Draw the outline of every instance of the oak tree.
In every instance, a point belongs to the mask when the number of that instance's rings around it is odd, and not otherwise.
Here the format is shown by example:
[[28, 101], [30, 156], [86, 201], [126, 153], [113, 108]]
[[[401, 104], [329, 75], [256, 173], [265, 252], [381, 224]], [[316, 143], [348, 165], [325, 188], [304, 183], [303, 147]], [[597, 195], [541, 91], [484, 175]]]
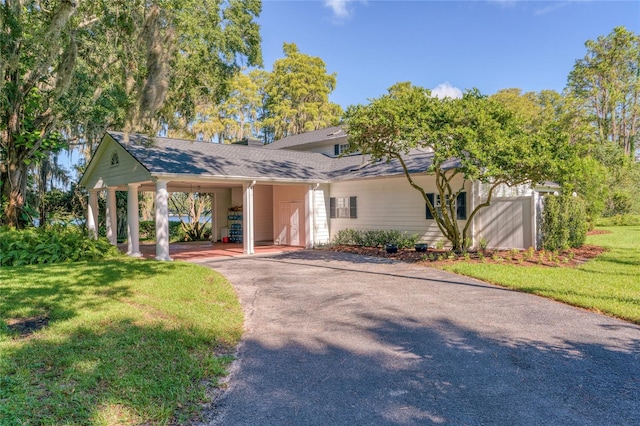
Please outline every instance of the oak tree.
[[[349, 135], [350, 149], [371, 155], [372, 161], [382, 160], [399, 162], [410, 185], [420, 193], [440, 230], [458, 253], [466, 250], [469, 244], [469, 229], [477, 212], [490, 205], [495, 189], [501, 185], [515, 185], [541, 182], [551, 177], [554, 169], [555, 154], [560, 146], [566, 144], [567, 137], [549, 125], [531, 127], [521, 115], [495, 100], [482, 95], [476, 90], [467, 91], [461, 99], [432, 97], [429, 90], [406, 83], [400, 83], [391, 87], [385, 95], [372, 100], [370, 104], [349, 107], [345, 119]], [[475, 180], [486, 184], [486, 194], [471, 211], [462, 227], [457, 220], [456, 201], [469, 182]], [[417, 174], [410, 172], [405, 160], [413, 148], [431, 149], [433, 153], [431, 164], [426, 164], [423, 171]], [[419, 185], [414, 177], [425, 174], [433, 176], [441, 206], [437, 208], [427, 194], [430, 190]]]

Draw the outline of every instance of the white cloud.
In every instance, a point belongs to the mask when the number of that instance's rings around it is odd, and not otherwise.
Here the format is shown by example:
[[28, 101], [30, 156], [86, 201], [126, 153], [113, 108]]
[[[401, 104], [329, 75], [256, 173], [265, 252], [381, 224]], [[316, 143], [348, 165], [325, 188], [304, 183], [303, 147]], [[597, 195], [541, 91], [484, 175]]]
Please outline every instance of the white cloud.
[[431, 91], [433, 96], [437, 97], [441, 99], [448, 97], [454, 99], [458, 98], [462, 98], [463, 94], [462, 90], [456, 87], [451, 85], [448, 81], [440, 84]]
[[332, 10], [336, 18], [344, 19], [350, 16], [350, 12], [347, 6], [351, 0], [324, 0], [324, 5]]
[[365, 0], [324, 0], [323, 2], [324, 6], [331, 9], [336, 20], [341, 21], [351, 17], [352, 16], [353, 8], [351, 4], [355, 2], [366, 4], [368, 2]]

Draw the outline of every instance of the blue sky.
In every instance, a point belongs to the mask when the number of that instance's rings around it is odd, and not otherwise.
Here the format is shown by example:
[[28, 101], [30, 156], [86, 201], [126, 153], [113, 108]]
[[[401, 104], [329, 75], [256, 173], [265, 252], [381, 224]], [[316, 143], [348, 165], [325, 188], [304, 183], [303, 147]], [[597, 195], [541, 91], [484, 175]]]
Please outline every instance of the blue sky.
[[461, 89], [476, 87], [483, 93], [491, 94], [501, 89], [515, 87], [528, 91], [548, 89], [562, 91], [575, 61], [586, 54], [585, 41], [610, 34], [615, 26], [623, 26], [636, 33], [640, 33], [640, 1], [516, 1], [512, 0], [474, 1], [423, 1], [301, 0], [295, 1], [263, 0], [263, 10], [259, 20], [263, 42], [264, 68], [271, 71], [275, 59], [283, 57], [282, 42], [295, 42], [302, 53], [321, 57], [327, 65], [327, 71], [337, 73], [337, 87], [330, 99], [344, 107], [352, 104], [361, 103], [384, 94], [387, 88], [399, 81], [410, 81], [414, 84], [432, 89], [444, 84]]

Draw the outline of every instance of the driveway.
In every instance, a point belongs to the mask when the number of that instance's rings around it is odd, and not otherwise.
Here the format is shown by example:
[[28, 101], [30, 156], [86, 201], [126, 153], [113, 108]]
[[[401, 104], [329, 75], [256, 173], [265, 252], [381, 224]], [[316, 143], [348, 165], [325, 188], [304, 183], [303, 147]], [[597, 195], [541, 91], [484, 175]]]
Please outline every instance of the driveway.
[[429, 424], [480, 425], [492, 424], [515, 425], [625, 425], [640, 424], [640, 327], [531, 295], [514, 292], [441, 271], [377, 258], [322, 251], [302, 251], [270, 257], [251, 257], [198, 262], [225, 274], [237, 290], [246, 315], [246, 329], [226, 390], [206, 413], [206, 425], [425, 425]]

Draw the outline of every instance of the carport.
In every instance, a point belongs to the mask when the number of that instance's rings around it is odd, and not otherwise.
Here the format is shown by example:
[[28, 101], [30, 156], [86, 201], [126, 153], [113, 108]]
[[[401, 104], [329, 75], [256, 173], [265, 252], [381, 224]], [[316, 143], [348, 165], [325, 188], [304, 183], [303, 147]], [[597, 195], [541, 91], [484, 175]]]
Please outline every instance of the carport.
[[156, 260], [171, 260], [169, 240], [169, 194], [173, 192], [197, 192], [212, 194], [213, 240], [221, 238], [229, 216], [229, 209], [241, 207], [233, 216], [241, 230], [243, 253], [249, 255], [254, 255], [256, 242], [269, 242], [276, 245], [304, 247], [313, 247], [318, 235], [327, 235], [328, 200], [325, 196], [326, 181], [315, 173], [312, 165], [306, 164], [308, 157], [294, 152], [276, 152], [256, 147], [207, 143], [163, 138], [152, 138], [141, 135], [107, 132], [103, 138], [80, 181], [80, 185], [88, 189], [87, 228], [94, 237], [98, 237], [98, 200], [101, 192], [105, 193], [106, 203], [105, 220], [107, 237], [113, 245], [117, 244], [116, 191], [127, 191], [127, 255], [141, 257], [139, 235], [139, 192], [155, 192]]

